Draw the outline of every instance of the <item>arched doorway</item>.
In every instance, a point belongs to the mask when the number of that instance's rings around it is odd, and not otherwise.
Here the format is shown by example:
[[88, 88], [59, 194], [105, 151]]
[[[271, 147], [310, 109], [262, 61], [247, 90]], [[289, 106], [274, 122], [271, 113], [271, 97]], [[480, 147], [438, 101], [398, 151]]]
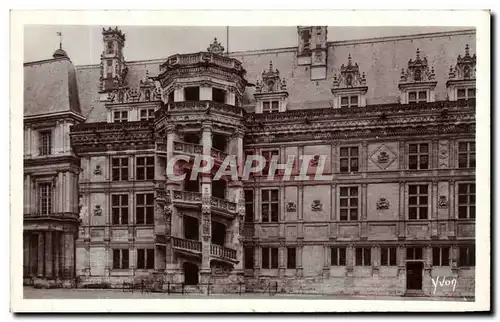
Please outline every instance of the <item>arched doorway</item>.
[[197, 265], [189, 262], [185, 262], [183, 265], [184, 275], [184, 281], [185, 285], [197, 285], [198, 283], [198, 272], [199, 270]]

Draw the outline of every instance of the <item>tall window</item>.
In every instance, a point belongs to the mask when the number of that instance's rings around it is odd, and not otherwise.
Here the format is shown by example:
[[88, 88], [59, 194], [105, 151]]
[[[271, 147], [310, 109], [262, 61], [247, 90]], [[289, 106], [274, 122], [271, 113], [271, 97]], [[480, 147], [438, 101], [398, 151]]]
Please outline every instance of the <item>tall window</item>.
[[422, 247], [408, 247], [406, 250], [406, 259], [409, 260], [419, 260], [423, 259], [423, 251]]
[[341, 105], [340, 103], [341, 108], [345, 108], [358, 107], [358, 101], [359, 99], [357, 95], [352, 95], [354, 96], [342, 96], [341, 99]]
[[475, 245], [468, 245], [466, 246], [460, 246], [459, 249], [459, 261], [458, 265], [461, 267], [470, 267], [475, 266]]
[[40, 155], [48, 155], [52, 154], [52, 131], [48, 130], [46, 131], [41, 131], [39, 132], [40, 142]]
[[279, 112], [279, 101], [264, 101], [263, 104], [263, 113], [274, 113]]
[[188, 87], [184, 88], [184, 95], [185, 101], [199, 101], [200, 96], [200, 92], [199, 87]]
[[475, 183], [462, 183], [458, 185], [458, 218], [463, 219], [475, 219]]
[[47, 215], [51, 213], [52, 207], [52, 184], [49, 182], [44, 182], [39, 184], [39, 211], [41, 215]]
[[154, 157], [150, 156], [152, 157], [137, 157], [136, 160], [136, 176], [137, 180], [154, 180]]
[[117, 123], [128, 122], [128, 111], [114, 111], [114, 123]]
[[269, 268], [273, 269], [277, 269], [278, 267], [278, 248], [271, 248], [265, 247], [263, 248], [262, 249], [262, 268], [265, 269], [269, 269]]
[[457, 100], [463, 100], [474, 99], [476, 91], [475, 88], [463, 88], [461, 89], [457, 89]]
[[408, 102], [411, 103], [416, 103], [427, 102], [427, 91], [411, 91], [409, 92], [408, 93]]
[[332, 247], [331, 250], [331, 266], [345, 266], [346, 264], [346, 248], [344, 247]]
[[112, 224], [117, 225], [124, 225], [128, 224], [128, 195], [126, 194], [122, 194], [118, 195], [112, 195]]
[[359, 153], [358, 147], [341, 147], [340, 150], [340, 172], [343, 173], [358, 172], [359, 170]]
[[225, 103], [226, 92], [222, 89], [216, 88], [212, 88], [212, 101], [220, 103]]
[[397, 264], [396, 256], [397, 252], [396, 251], [396, 247], [381, 247], [381, 260], [380, 262], [381, 266], [396, 266]]
[[279, 222], [279, 208], [278, 189], [262, 189], [262, 222]]
[[[265, 158], [266, 162], [266, 163], [262, 171], [263, 176], [264, 175], [267, 175], [269, 172], [270, 164], [271, 160], [274, 155], [279, 155], [279, 150], [265, 150], [261, 152], [261, 155]], [[279, 161], [279, 156], [278, 159]]]
[[295, 269], [296, 267], [296, 248], [292, 247], [288, 247], [287, 250], [287, 268], [290, 269]]
[[129, 267], [129, 250], [127, 249], [113, 249], [113, 269], [128, 269]]
[[253, 269], [254, 267], [254, 248], [252, 247], [245, 247], [244, 250], [244, 264], [245, 269]]
[[136, 194], [137, 199], [136, 204], [136, 224], [141, 225], [150, 225], [154, 224], [154, 193], [146, 193], [144, 194]]
[[355, 252], [356, 256], [356, 266], [371, 266], [371, 248], [369, 247], [359, 247], [361, 248], [356, 248]]
[[358, 220], [358, 187], [340, 187], [340, 221], [346, 221], [350, 220], [353, 221]]
[[139, 120], [142, 121], [152, 120], [154, 119], [154, 115], [155, 111], [154, 108], [149, 108], [147, 109], [141, 109], [140, 112], [140, 116]]
[[409, 169], [429, 169], [429, 143], [420, 143], [418, 144], [409, 144], [409, 151], [408, 155], [409, 161]]
[[428, 219], [428, 187], [427, 183], [422, 185], [409, 185], [409, 198], [408, 207], [409, 207], [408, 211], [410, 220], [423, 219]]
[[167, 99], [169, 103], [174, 102], [174, 92], [173, 90], [169, 92], [167, 98]]
[[254, 194], [253, 190], [245, 190], [245, 222], [253, 222], [254, 218]]
[[154, 269], [154, 249], [137, 249], [137, 268], [140, 269]]
[[459, 162], [459, 168], [475, 168], [476, 164], [475, 156], [475, 142], [459, 142], [458, 150], [459, 152], [458, 156]]
[[450, 251], [450, 247], [433, 247], [432, 250], [433, 261], [432, 264], [434, 266], [449, 266]]
[[128, 157], [116, 157], [112, 158], [112, 181], [127, 181], [128, 179]]

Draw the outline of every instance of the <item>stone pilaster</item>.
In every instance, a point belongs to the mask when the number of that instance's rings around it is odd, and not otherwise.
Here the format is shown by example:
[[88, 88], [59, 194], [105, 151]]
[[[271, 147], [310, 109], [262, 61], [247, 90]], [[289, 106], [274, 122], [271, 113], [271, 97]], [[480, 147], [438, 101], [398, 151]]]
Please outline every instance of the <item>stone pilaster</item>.
[[[202, 246], [202, 260], [201, 275], [205, 274], [206, 275], [210, 274], [211, 227], [211, 207], [212, 185], [210, 173], [204, 173], [201, 175], [202, 197], [202, 221], [201, 226]], [[202, 135], [203, 153], [206, 157], [211, 155], [212, 141], [211, 123], [204, 123], [202, 126]]]
[[45, 236], [43, 232], [39, 232], [38, 235], [38, 242], [37, 249], [38, 255], [37, 272], [37, 276], [41, 277], [44, 276], [45, 272], [45, 267], [44, 269], [45, 263]]
[[74, 233], [71, 231], [64, 231], [64, 261], [63, 276], [66, 278], [74, 278], [74, 273], [75, 257], [74, 259], [75, 251], [75, 242]]
[[54, 265], [53, 263], [54, 270], [53, 274], [56, 279], [60, 276], [60, 249], [60, 232], [54, 232], [53, 235], [53, 241], [54, 247], [53, 245], [54, 255]]

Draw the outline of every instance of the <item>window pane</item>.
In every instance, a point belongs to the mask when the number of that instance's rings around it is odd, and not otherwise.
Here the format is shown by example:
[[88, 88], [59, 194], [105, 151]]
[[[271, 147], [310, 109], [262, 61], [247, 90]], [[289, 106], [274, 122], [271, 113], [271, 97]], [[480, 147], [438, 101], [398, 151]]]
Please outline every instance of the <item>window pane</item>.
[[348, 199], [346, 198], [340, 198], [340, 207], [347, 207], [348, 205]]
[[269, 248], [262, 248], [262, 268], [265, 269], [269, 269]]
[[352, 196], [356, 196], [358, 195], [358, 191], [357, 187], [351, 187], [350, 190], [350, 195]]
[[420, 91], [419, 94], [419, 99], [421, 100], [425, 100], [427, 96], [427, 92], [425, 91]]
[[428, 144], [420, 144], [420, 153], [428, 153]]
[[428, 186], [426, 185], [420, 185], [419, 188], [420, 192], [419, 190], [420, 194], [427, 194], [428, 190]]
[[339, 248], [339, 266], [345, 266], [346, 264], [346, 249], [344, 248]]
[[433, 261], [432, 264], [434, 266], [440, 266], [440, 248], [438, 247], [433, 247], [432, 250]]
[[357, 220], [357, 209], [351, 209], [350, 212], [350, 220]]
[[459, 206], [458, 213], [458, 218], [462, 219], [467, 218], [467, 207], [465, 206]]
[[390, 250], [390, 266], [396, 266], [396, 249], [395, 247], [391, 247]]
[[350, 153], [351, 151], [351, 156], [358, 156], [358, 148], [356, 147], [352, 147]]
[[369, 248], [364, 248], [364, 265], [366, 266], [370, 266], [371, 264], [371, 249]]
[[347, 157], [349, 155], [348, 148], [344, 147], [340, 148], [340, 156], [343, 157]]
[[414, 248], [407, 248], [406, 251], [406, 259], [412, 260], [410, 259], [415, 259], [414, 256]]
[[349, 172], [348, 161], [350, 159], [344, 158], [346, 159], [340, 159], [340, 172]]
[[356, 158], [352, 158], [351, 161], [351, 172], [357, 172], [358, 170], [358, 159]]
[[445, 247], [441, 249], [442, 252], [441, 257], [442, 255], [441, 261], [441, 265], [444, 266], [449, 266], [449, 247]]
[[415, 250], [415, 259], [422, 259], [422, 248], [420, 247], [416, 247]]
[[273, 269], [277, 269], [278, 267], [278, 248], [271, 248], [271, 268]]
[[262, 200], [266, 202], [269, 201], [269, 195], [270, 191], [268, 190], [263, 190], [262, 193]]
[[417, 217], [417, 208], [413, 207], [412, 207], [410, 208], [409, 209], [409, 219], [416, 219]]
[[348, 188], [346, 187], [341, 187], [340, 190], [340, 196], [347, 196], [348, 194]]
[[347, 105], [348, 103], [348, 98], [347, 96], [343, 96], [342, 98], [341, 96], [341, 105]]
[[426, 207], [419, 207], [420, 216], [419, 219], [427, 219], [428, 217], [428, 208]]
[[271, 193], [271, 200], [274, 201], [278, 201], [278, 190], [272, 190]]
[[386, 248], [381, 248], [381, 265], [383, 266], [387, 266], [388, 264], [388, 249]]
[[418, 167], [418, 157], [415, 155], [410, 155], [409, 158], [409, 169], [417, 169]]
[[424, 197], [419, 197], [419, 204], [422, 205], [426, 205], [428, 203], [428, 199], [427, 196], [422, 196]]
[[424, 155], [420, 157], [420, 169], [428, 169], [428, 156]]
[[459, 194], [466, 194], [468, 191], [468, 184], [459, 184], [458, 187]]
[[412, 185], [410, 186], [409, 187], [409, 194], [416, 194], [417, 192], [417, 186], [413, 185]]
[[358, 203], [358, 198], [350, 198], [350, 206], [353, 207], [357, 207]]
[[331, 266], [337, 266], [339, 264], [338, 261], [338, 248], [331, 248]]
[[409, 147], [409, 153], [417, 153], [417, 144], [410, 144]]
[[458, 89], [457, 92], [457, 97], [460, 98], [464, 98], [465, 96], [465, 89]]
[[263, 204], [262, 207], [262, 221], [266, 222], [269, 221], [269, 205], [265, 204]]
[[351, 96], [351, 104], [353, 105], [357, 105], [358, 103], [358, 96]]
[[409, 204], [412, 205], [416, 205], [417, 203], [417, 197], [409, 197]]
[[466, 152], [467, 150], [467, 142], [459, 142], [459, 151], [462, 152]]
[[347, 209], [340, 209], [340, 220], [347, 220]]
[[356, 248], [356, 266], [360, 266], [363, 265], [363, 256], [362, 249], [360, 248]]
[[416, 92], [409, 92], [409, 100], [411, 101], [415, 101], [416, 99]]

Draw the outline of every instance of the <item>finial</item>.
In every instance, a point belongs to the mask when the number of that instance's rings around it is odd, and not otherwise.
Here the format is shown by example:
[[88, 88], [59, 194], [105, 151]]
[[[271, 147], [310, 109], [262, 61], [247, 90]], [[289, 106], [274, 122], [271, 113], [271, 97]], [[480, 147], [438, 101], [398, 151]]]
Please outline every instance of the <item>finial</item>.
[[348, 55], [348, 64], [349, 66], [352, 65], [352, 60], [350, 52]]
[[272, 61], [270, 61], [269, 66], [269, 71], [272, 72], [273, 70], [273, 65]]
[[58, 35], [60, 39], [58, 40], [60, 40], [59, 43], [60, 44], [59, 49], [63, 50], [62, 49], [62, 32], [57, 32], [57, 36]]
[[469, 46], [470, 45], [466, 44], [465, 51], [465, 56], [468, 57], [470, 56], [469, 51]]
[[420, 60], [420, 52], [419, 48], [417, 48], [416, 55], [416, 59], [419, 60]]

